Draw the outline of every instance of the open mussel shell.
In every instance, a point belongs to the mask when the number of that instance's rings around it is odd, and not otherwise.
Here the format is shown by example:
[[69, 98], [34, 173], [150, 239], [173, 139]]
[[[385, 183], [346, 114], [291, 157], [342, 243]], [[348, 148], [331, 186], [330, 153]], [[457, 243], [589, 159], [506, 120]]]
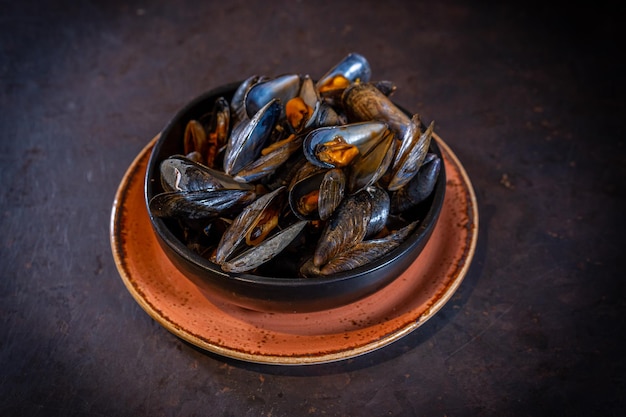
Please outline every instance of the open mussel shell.
[[281, 187], [260, 197], [242, 211], [225, 231], [217, 247], [213, 260], [220, 265], [224, 271], [238, 273], [250, 271], [269, 261], [285, 249], [300, 233], [306, 225], [307, 221], [296, 221], [283, 228], [279, 226], [286, 202], [286, 187]]
[[294, 132], [298, 133], [314, 125], [318, 117], [317, 115], [322, 103], [320, 96], [312, 80], [308, 74], [301, 77], [301, 86], [298, 94], [294, 97], [288, 100], [285, 105], [285, 113], [289, 124], [292, 128]]
[[291, 99], [297, 96], [300, 91], [301, 83], [301, 77], [297, 74], [286, 74], [273, 78], [265, 79], [255, 83], [250, 87], [245, 95], [245, 109], [248, 117], [251, 118], [262, 108], [268, 103], [277, 98], [281, 103], [285, 104]]
[[[433, 190], [426, 199], [407, 212], [407, 221], [419, 220], [417, 226], [399, 246], [376, 260], [350, 270], [312, 278], [302, 278], [286, 263], [298, 261], [289, 246], [280, 256], [268, 262], [268, 268], [259, 268], [254, 272], [226, 272], [209, 258], [190, 250], [185, 244], [183, 238], [184, 232], [178, 222], [156, 216], [148, 209], [148, 214], [157, 240], [168, 260], [208, 298], [217, 305], [225, 305], [266, 312], [298, 312], [317, 311], [334, 308], [356, 301], [379, 290], [394, 280], [412, 264], [428, 240], [435, 226], [444, 199], [446, 183], [445, 169], [443, 162]], [[182, 137], [187, 121], [199, 118], [211, 111], [217, 97], [225, 97], [229, 102], [243, 81], [239, 81], [210, 90], [194, 99], [179, 110], [166, 125], [152, 148], [146, 172], [145, 185], [145, 206], [157, 194], [164, 192], [160, 179], [159, 167], [162, 161], [173, 155], [183, 154]], [[430, 152], [442, 157], [436, 141], [432, 140], [430, 147]]]
[[345, 88], [345, 84], [341, 83], [346, 81], [350, 83], [358, 82], [368, 82], [371, 77], [371, 68], [369, 62], [363, 55], [356, 53], [349, 53], [318, 80], [316, 85], [319, 91], [326, 91]]
[[394, 153], [395, 145], [394, 134], [388, 129], [382, 136], [380, 140], [366, 153], [358, 155], [354, 162], [349, 166], [348, 183], [348, 188], [350, 193], [355, 193], [365, 188], [375, 184], [386, 173], [392, 162]]
[[180, 155], [174, 155], [162, 161], [160, 165], [160, 171], [161, 185], [165, 191], [191, 191], [210, 190], [226, 188], [229, 189], [234, 189], [253, 190], [253, 186], [235, 181], [231, 176], [226, 175], [221, 171], [210, 168], [187, 157]]
[[[358, 154], [367, 154], [382, 138], [387, 128], [385, 123], [373, 121], [373, 122], [368, 121], [337, 126], [320, 127], [309, 132], [304, 139], [303, 144], [303, 152], [308, 161], [317, 166], [325, 168], [331, 168], [340, 167], [339, 162], [332, 162], [341, 160], [344, 154], [344, 150], [327, 150], [330, 148], [325, 144], [340, 142], [345, 145], [354, 147], [358, 150]], [[336, 152], [337, 156], [327, 154]]]
[[189, 121], [186, 126], [183, 138], [184, 148], [184, 154], [187, 155], [194, 153], [199, 154], [199, 159], [202, 160], [206, 154], [208, 145], [207, 138], [207, 134], [205, 128], [200, 121], [194, 119]]
[[304, 221], [298, 221], [288, 226], [264, 240], [256, 246], [250, 248], [227, 260], [220, 265], [225, 272], [242, 273], [250, 271], [264, 264], [272, 259], [286, 248], [302, 231], [308, 222]]
[[327, 170], [317, 171], [313, 174], [301, 179], [291, 186], [289, 193], [289, 202], [291, 209], [297, 217], [303, 220], [327, 220], [342, 201], [344, 197], [346, 185], [346, 177], [344, 173], [341, 169], [335, 168]]
[[398, 230], [394, 231], [383, 237], [374, 239], [365, 240], [355, 245], [336, 256], [324, 265], [320, 267], [316, 266], [312, 259], [303, 264], [300, 271], [304, 276], [311, 277], [326, 276], [352, 270], [370, 263], [373, 259], [377, 259], [387, 254], [399, 246], [415, 228], [419, 222], [415, 221]]
[[224, 157], [224, 173], [231, 175], [235, 175], [245, 167], [258, 158], [269, 139], [280, 117], [282, 106], [278, 99], [274, 98], [269, 101], [255, 113], [251, 119], [247, 119], [241, 122], [234, 127], [227, 145]]
[[[387, 187], [391, 191], [397, 191], [403, 187], [418, 173], [421, 168], [429, 149], [434, 127], [433, 121], [423, 133], [420, 128], [421, 123], [413, 117], [411, 124], [416, 126], [414, 133], [412, 128], [409, 128], [401, 146], [400, 151], [404, 150], [402, 145], [410, 142], [409, 147], [405, 148], [407, 152], [403, 153], [399, 152], [397, 157], [393, 164], [391, 179]], [[406, 136], [415, 136], [413, 138]]]
[[208, 118], [206, 127], [207, 135], [207, 145], [205, 153], [202, 157], [202, 162], [209, 167], [217, 167], [221, 152], [228, 140], [230, 133], [232, 120], [229, 102], [223, 97], [219, 97], [214, 104], [212, 112]]
[[233, 221], [229, 228], [225, 231], [219, 243], [213, 260], [218, 264], [222, 264], [230, 259], [240, 248], [250, 246], [254, 244], [256, 240], [262, 240], [263, 237], [271, 232], [278, 224], [286, 199], [286, 187], [281, 187], [271, 192], [261, 196], [242, 210]]
[[323, 127], [347, 124], [346, 117], [342, 115], [337, 112], [329, 103], [323, 100], [319, 104], [317, 111], [316, 111], [314, 119], [310, 125], [310, 127]]
[[243, 183], [249, 183], [260, 180], [274, 173], [279, 168], [296, 152], [302, 147], [302, 137], [294, 137], [288, 141], [277, 147], [267, 153], [262, 155], [239, 171], [234, 177], [235, 181]]

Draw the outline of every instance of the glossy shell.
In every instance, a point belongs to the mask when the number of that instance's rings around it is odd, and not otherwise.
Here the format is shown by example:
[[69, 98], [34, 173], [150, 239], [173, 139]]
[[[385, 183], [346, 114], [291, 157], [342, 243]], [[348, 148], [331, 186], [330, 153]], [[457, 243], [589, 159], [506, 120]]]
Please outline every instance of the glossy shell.
[[224, 161], [224, 172], [230, 175], [235, 175], [249, 164], [256, 160], [259, 156], [279, 119], [282, 107], [277, 99], [272, 99], [266, 103], [249, 119], [243, 121], [233, 128], [232, 135], [225, 152]]
[[245, 109], [248, 117], [251, 118], [263, 107], [272, 100], [277, 99], [283, 104], [287, 103], [291, 99], [297, 96], [300, 91], [301, 81], [299, 74], [286, 74], [270, 79], [264, 79], [253, 84], [248, 90], [245, 96]]
[[371, 68], [369, 63], [363, 55], [356, 53], [350, 53], [336, 64], [325, 74], [319, 79], [316, 85], [318, 89], [323, 90], [333, 89], [329, 84], [338, 76], [339, 76], [350, 82], [368, 82], [371, 77]]
[[[289, 201], [291, 209], [300, 219], [307, 220], [327, 220], [338, 206], [344, 198], [346, 186], [346, 177], [342, 170], [336, 168], [334, 169], [316, 171], [312, 174], [299, 180], [295, 181], [289, 190]], [[311, 203], [306, 200], [315, 200]]]
[[335, 168], [336, 165], [320, 159], [318, 152], [319, 147], [324, 144], [339, 138], [347, 144], [357, 147], [360, 154], [365, 154], [380, 141], [388, 127], [383, 122], [361, 122], [340, 126], [331, 126], [318, 128], [308, 133], [303, 142], [303, 152], [308, 161], [315, 165], [325, 168]]

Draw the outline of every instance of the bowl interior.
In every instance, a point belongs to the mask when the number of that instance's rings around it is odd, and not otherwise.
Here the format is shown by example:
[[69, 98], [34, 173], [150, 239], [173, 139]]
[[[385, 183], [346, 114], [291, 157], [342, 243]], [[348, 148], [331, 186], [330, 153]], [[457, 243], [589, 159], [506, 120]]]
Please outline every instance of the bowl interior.
[[[292, 273], [292, 267], [281, 258], [271, 261], [262, 268], [263, 273], [257, 275], [248, 273], [225, 273], [219, 266], [189, 249], [181, 239], [181, 229], [176, 221], [153, 216], [148, 209], [154, 231], [164, 251], [180, 270], [211, 293], [226, 300], [248, 308], [263, 310], [297, 309], [302, 311], [326, 308], [356, 300], [381, 288], [394, 279], [410, 265], [422, 249], [430, 236], [438, 218], [445, 192], [445, 169], [442, 163], [435, 189], [427, 200], [405, 214], [409, 219], [420, 219], [420, 223], [404, 242], [384, 256], [363, 266], [344, 272], [317, 278], [301, 278]], [[235, 82], [211, 90], [197, 97], [177, 112], [164, 129], [151, 152], [146, 174], [145, 191], [146, 204], [157, 194], [163, 191], [160, 181], [160, 163], [170, 156], [183, 153], [183, 134], [187, 122], [210, 112], [216, 99], [223, 96], [229, 102], [240, 82]], [[441, 157], [441, 152], [435, 140], [431, 140], [430, 151]]]

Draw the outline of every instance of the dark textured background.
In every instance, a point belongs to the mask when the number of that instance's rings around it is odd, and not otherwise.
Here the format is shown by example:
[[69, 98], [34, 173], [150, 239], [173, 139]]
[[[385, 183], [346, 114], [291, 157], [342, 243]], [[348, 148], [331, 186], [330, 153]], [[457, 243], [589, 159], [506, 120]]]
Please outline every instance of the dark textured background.
[[[264, 2], [163, 1], [13, 2], [1, 0], [0, 12], [0, 415], [5, 416], [534, 416], [623, 416], [624, 405], [623, 315], [625, 311], [622, 237], [625, 231], [624, 66], [618, 62], [625, 49], [616, 39], [623, 29], [617, 9], [599, 2], [578, 10], [540, 4], [456, 1]], [[477, 251], [472, 268], [456, 295], [437, 315], [413, 333], [381, 350], [344, 362], [309, 367], [276, 367], [243, 363], [200, 351], [175, 337], [150, 318], [128, 294], [114, 264], [109, 244], [109, 219], [115, 190], [131, 161], [182, 104], [207, 89], [257, 73], [275, 75], [294, 71], [318, 76], [352, 50], [366, 55], [377, 79], [391, 79], [398, 85], [395, 101], [437, 123], [437, 130], [465, 165], [478, 195], [481, 226]]]

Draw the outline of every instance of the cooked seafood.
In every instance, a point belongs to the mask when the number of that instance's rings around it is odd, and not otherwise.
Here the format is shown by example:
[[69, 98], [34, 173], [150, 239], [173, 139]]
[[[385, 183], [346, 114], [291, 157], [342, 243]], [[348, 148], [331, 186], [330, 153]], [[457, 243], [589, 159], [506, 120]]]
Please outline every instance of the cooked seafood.
[[312, 277], [331, 274], [348, 271], [367, 264], [373, 259], [377, 259], [383, 256], [399, 246], [415, 228], [418, 222], [412, 222], [401, 229], [390, 233], [383, 237], [360, 242], [336, 256], [323, 266], [319, 267], [315, 265], [312, 259], [303, 264], [300, 271], [303, 276]]
[[230, 189], [217, 189], [219, 190], [183, 191], [177, 191], [161, 193], [155, 196], [150, 200], [149, 205], [152, 214], [158, 217], [172, 217], [187, 220], [192, 220], [209, 219], [237, 211], [251, 203], [256, 198], [255, 191]]
[[317, 89], [329, 99], [340, 94], [353, 83], [361, 83], [368, 82], [371, 77], [371, 71], [370, 64], [364, 56], [356, 53], [350, 53], [340, 61], [319, 79], [316, 85]]
[[315, 165], [325, 168], [343, 167], [348, 166], [357, 155], [366, 154], [383, 139], [387, 126], [381, 122], [360, 122], [337, 126], [321, 127], [309, 132], [303, 140], [303, 152], [308, 161]]
[[346, 178], [344, 173], [339, 167], [327, 170], [314, 170], [311, 175], [306, 176], [292, 184], [289, 191], [289, 201], [291, 209], [298, 218], [305, 220], [327, 220], [338, 206], [344, 198], [346, 185]]
[[165, 191], [195, 191], [221, 189], [244, 189], [251, 190], [255, 188], [252, 185], [242, 184], [238, 182], [231, 176], [225, 174], [221, 171], [210, 168], [200, 163], [182, 155], [174, 155], [160, 162], [160, 171], [161, 185]]
[[386, 191], [378, 187], [369, 187], [357, 193], [346, 197], [326, 224], [315, 249], [313, 260], [314, 265], [318, 267], [324, 265], [341, 253], [359, 243], [366, 237], [374, 235], [383, 229], [389, 213], [389, 197]]
[[270, 137], [278, 121], [282, 108], [279, 100], [275, 98], [269, 101], [256, 111], [251, 119], [245, 119], [235, 126], [227, 145], [224, 158], [224, 172], [229, 175], [235, 175], [247, 165], [254, 161], [260, 154], [262, 149], [265, 145]]
[[442, 163], [441, 159], [435, 154], [429, 153], [426, 157], [422, 167], [414, 178], [410, 180], [407, 185], [390, 194], [391, 204], [391, 210], [393, 214], [405, 212], [416, 206], [428, 198], [432, 194], [438, 178]]
[[224, 233], [217, 247], [214, 259], [217, 264], [222, 264], [230, 258], [239, 249], [243, 246], [247, 247], [256, 245], [274, 229], [278, 226], [280, 216], [281, 216], [286, 193], [285, 187], [282, 187], [260, 197], [243, 209], [234, 220], [230, 226]]
[[187, 121], [181, 137], [181, 155], [172, 155], [160, 163], [160, 183], [162, 190], [148, 202], [152, 216], [168, 218], [181, 229], [181, 239], [188, 239], [187, 246], [231, 274], [253, 272], [268, 275], [276, 262], [293, 265], [293, 275], [310, 278], [332, 274], [363, 266], [382, 257], [406, 240], [420, 222], [412, 213], [415, 207], [427, 201], [439, 179], [443, 163], [436, 154], [430, 153], [434, 121], [425, 128], [419, 114], [409, 115], [389, 99], [397, 87], [392, 81], [372, 81], [370, 64], [362, 55], [351, 52], [315, 82], [308, 74], [286, 74], [275, 77], [253, 75], [243, 81], [229, 99], [220, 96], [206, 115]]

